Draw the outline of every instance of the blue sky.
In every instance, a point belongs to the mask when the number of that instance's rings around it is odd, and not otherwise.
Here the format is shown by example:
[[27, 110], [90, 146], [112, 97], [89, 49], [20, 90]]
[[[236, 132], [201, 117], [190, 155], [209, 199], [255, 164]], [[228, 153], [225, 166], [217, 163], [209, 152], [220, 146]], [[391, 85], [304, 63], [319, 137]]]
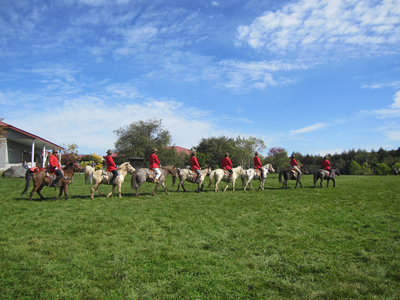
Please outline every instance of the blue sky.
[[130, 123], [155, 117], [161, 119], [164, 127], [170, 131], [175, 145], [188, 148], [198, 145], [201, 138], [224, 135], [231, 137], [256, 137], [264, 140], [268, 148], [280, 147], [305, 154], [339, 153], [352, 149], [397, 149], [400, 145], [400, 1], [324, 0], [279, 1], [275, 0], [166, 1], [114, 0], [69, 0], [57, 1], [5, 0], [0, 2], [0, 114], [5, 122], [59, 144], [77, 143], [79, 152], [103, 154], [113, 146], [117, 138], [113, 131]]

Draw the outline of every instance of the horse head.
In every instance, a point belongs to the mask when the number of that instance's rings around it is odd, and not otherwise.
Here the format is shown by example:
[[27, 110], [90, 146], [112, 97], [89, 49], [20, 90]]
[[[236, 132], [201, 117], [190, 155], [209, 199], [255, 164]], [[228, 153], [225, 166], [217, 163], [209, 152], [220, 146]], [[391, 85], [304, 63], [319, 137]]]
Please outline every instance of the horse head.
[[334, 168], [335, 174], [335, 176], [340, 176], [341, 174], [340, 175], [340, 170], [341, 169], [337, 168], [335, 170]]
[[308, 175], [309, 173], [307, 166], [308, 165], [303, 165], [305, 166], [301, 166], [300, 169], [304, 174]]

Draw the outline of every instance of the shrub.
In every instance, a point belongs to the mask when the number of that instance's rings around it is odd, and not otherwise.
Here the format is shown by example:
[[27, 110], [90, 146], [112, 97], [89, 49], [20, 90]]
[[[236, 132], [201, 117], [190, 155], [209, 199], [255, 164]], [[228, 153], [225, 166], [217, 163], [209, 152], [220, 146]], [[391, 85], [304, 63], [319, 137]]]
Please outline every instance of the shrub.
[[377, 175], [388, 175], [391, 171], [390, 167], [387, 164], [383, 163], [377, 163], [375, 168], [374, 169], [374, 173]]
[[352, 161], [349, 167], [349, 171], [350, 175], [360, 175], [362, 174], [362, 170], [360, 165], [355, 161]]

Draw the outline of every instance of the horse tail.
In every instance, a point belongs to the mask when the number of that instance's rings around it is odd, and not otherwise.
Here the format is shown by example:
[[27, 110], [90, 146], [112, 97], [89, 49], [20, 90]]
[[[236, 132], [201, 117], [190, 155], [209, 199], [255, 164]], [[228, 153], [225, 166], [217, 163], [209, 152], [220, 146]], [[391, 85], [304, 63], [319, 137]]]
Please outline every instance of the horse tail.
[[242, 173], [241, 178], [242, 182], [242, 186], [245, 186], [245, 177]]
[[132, 174], [131, 181], [131, 188], [134, 189], [135, 189], [136, 185], [136, 178], [137, 172], [133, 172]]
[[208, 187], [211, 187], [212, 183], [215, 173], [215, 171], [212, 171], [209, 176], [209, 183]]
[[89, 175], [89, 171], [86, 167], [85, 170], [85, 184], [89, 183], [88, 182], [89, 177], [90, 173]]
[[282, 178], [285, 171], [283, 170], [281, 170], [279, 174], [279, 183], [282, 183]]
[[30, 175], [26, 175], [26, 183], [24, 191], [22, 192], [21, 196], [25, 193], [26, 193], [30, 185], [30, 182], [33, 176], [31, 173]]
[[172, 176], [172, 186], [174, 186], [176, 182], [177, 174], [176, 176]]
[[314, 173], [314, 185], [315, 185], [318, 179], [318, 175], [319, 171], [317, 169]]

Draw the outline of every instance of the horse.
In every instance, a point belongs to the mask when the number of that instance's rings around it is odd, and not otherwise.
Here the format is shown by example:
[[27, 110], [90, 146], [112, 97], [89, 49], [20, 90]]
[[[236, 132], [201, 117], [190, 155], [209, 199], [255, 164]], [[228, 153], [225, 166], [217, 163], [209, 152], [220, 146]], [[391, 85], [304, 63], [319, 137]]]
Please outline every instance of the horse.
[[102, 195], [98, 190], [99, 185], [102, 184], [113, 184], [112, 191], [108, 194], [105, 196], [107, 197], [111, 196], [114, 192], [117, 185], [118, 189], [119, 197], [122, 198], [121, 193], [121, 187], [125, 177], [128, 173], [132, 173], [136, 170], [135, 168], [131, 166], [129, 162], [125, 162], [118, 167], [118, 171], [119, 175], [114, 179], [114, 183], [109, 182], [109, 176], [111, 175], [105, 175], [103, 174], [103, 170], [98, 170], [93, 172], [93, 178], [94, 184], [92, 188], [91, 189], [91, 199], [95, 198], [94, 197], [94, 191], [98, 191], [97, 192], [101, 197]]
[[322, 169], [316, 170], [314, 173], [314, 188], [316, 188], [316, 184], [319, 178], [320, 180], [320, 186], [322, 189], [322, 182], [325, 178], [327, 181], [327, 188], [329, 184], [329, 180], [332, 180], [333, 182], [333, 187], [335, 187], [335, 176], [340, 176], [340, 169], [338, 168], [335, 169], [331, 169], [331, 174], [329, 177], [327, 172], [328, 171], [326, 171]]
[[[188, 170], [190, 169], [177, 169], [180, 182], [178, 186], [177, 192], [179, 192], [180, 187], [182, 187], [185, 193], [187, 191], [186, 190], [184, 186], [185, 180], [192, 183], [197, 183], [197, 182], [193, 181], [194, 175], [197, 174], [193, 171]], [[199, 181], [198, 180], [198, 188], [197, 192], [199, 193], [202, 192], [204, 185], [203, 183], [207, 175], [210, 175], [211, 171], [211, 167], [205, 166], [207, 167], [202, 167], [200, 170], [201, 175]]]
[[95, 170], [94, 168], [88, 165], [84, 168], [85, 178], [85, 184], [89, 183], [88, 182], [88, 180], [90, 184], [92, 183], [93, 179], [93, 173]]
[[264, 179], [261, 179], [261, 178], [256, 171], [252, 168], [244, 171], [242, 177], [243, 177], [247, 179], [247, 181], [245, 185], [244, 190], [244, 192], [249, 184], [251, 188], [254, 192], [254, 188], [253, 188], [251, 183], [252, 179], [259, 179], [260, 181], [260, 185], [258, 189], [259, 191], [260, 189], [264, 190], [264, 186], [265, 180], [267, 176], [267, 173], [274, 172], [275, 172], [271, 164], [267, 164], [261, 167], [261, 172], [262, 170]]
[[[26, 176], [26, 183], [25, 188], [21, 195], [23, 195], [28, 189], [32, 179], [34, 187], [31, 192], [29, 200], [31, 201], [34, 193], [37, 192], [39, 195], [41, 200], [45, 199], [41, 193], [42, 188], [46, 186], [50, 186], [51, 182], [53, 181], [51, 177], [47, 175], [47, 171], [42, 171]], [[59, 195], [54, 198], [53, 201], [57, 200], [64, 192], [65, 196], [65, 200], [68, 200], [68, 187], [72, 180], [74, 173], [78, 170], [78, 165], [73, 162], [69, 162], [63, 169], [64, 177], [60, 179], [58, 183], [59, 183], [60, 191]]]
[[298, 174], [298, 172], [296, 170], [297, 176], [294, 175], [292, 171], [292, 169], [285, 169], [280, 171], [279, 176], [279, 182], [282, 183], [282, 176], [284, 179], [282, 189], [285, 187], [288, 188], [287, 185], [287, 181], [290, 180], [296, 180], [295, 190], [297, 188], [297, 184], [300, 183], [300, 187], [302, 188], [301, 178], [303, 174], [309, 175], [307, 174], [309, 174], [307, 167], [308, 166], [301, 166], [300, 169], [302, 173], [302, 174]]
[[[135, 172], [133, 174], [131, 180], [131, 185], [132, 189], [136, 189], [136, 197], [140, 197], [139, 192], [139, 187], [145, 182], [154, 182], [154, 179], [150, 176], [148, 175], [151, 175], [150, 170], [146, 168], [142, 168]], [[152, 195], [154, 196], [159, 186], [162, 185], [163, 188], [167, 195], [169, 195], [164, 182], [166, 178], [169, 174], [171, 174], [173, 179], [173, 185], [174, 185], [176, 181], [177, 173], [175, 166], [171, 165], [171, 166], [160, 167], [159, 169], [161, 173], [161, 174], [156, 183], [156, 186], [154, 190]]]
[[[242, 175], [244, 171], [242, 166], [239, 166], [235, 168], [232, 168], [233, 173], [231, 179], [228, 179], [228, 176], [223, 169], [217, 169], [211, 172], [209, 176], [209, 183], [208, 187], [211, 187], [213, 181], [215, 176], [215, 192], [219, 192], [219, 186], [218, 186], [221, 180], [227, 182], [227, 184], [224, 190], [224, 192], [226, 191], [229, 185], [229, 182], [232, 181], [233, 192], [234, 190], [235, 192], [235, 182], [238, 177]], [[242, 181], [242, 185], [244, 185], [244, 179], [245, 178], [241, 177]]]

